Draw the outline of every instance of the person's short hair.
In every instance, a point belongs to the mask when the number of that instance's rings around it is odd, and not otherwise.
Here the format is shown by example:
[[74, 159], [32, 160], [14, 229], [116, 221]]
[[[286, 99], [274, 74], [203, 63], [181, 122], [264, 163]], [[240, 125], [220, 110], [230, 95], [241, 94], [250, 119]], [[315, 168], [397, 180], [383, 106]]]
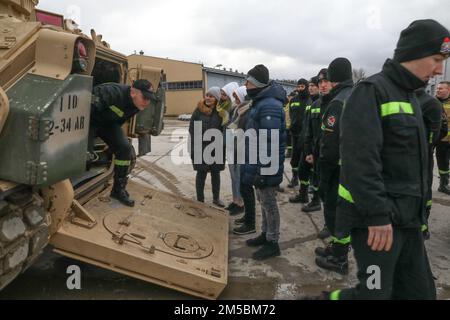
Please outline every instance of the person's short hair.
[[450, 81], [442, 81], [438, 84], [441, 85], [439, 84], [444, 84], [448, 86], [449, 88], [450, 86]]

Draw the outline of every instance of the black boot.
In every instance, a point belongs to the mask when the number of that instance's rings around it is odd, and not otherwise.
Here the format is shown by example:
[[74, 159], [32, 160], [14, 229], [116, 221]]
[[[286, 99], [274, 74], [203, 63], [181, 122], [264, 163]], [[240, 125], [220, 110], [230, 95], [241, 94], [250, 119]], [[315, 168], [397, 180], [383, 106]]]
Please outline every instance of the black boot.
[[235, 216], [240, 214], [244, 212], [245, 209], [244, 206], [238, 206], [238, 205], [233, 203], [233, 206], [229, 209], [228, 210], [230, 214], [230, 216]]
[[288, 184], [288, 188], [292, 189], [298, 186], [299, 184], [299, 180], [298, 173], [296, 172], [294, 172], [293, 175], [291, 182]]
[[279, 256], [281, 253], [279, 246], [277, 242], [274, 242], [268, 241], [257, 251], [252, 255], [253, 259], [259, 261], [265, 260], [274, 257]]
[[240, 226], [244, 224], [245, 224], [246, 218], [245, 220], [245, 216], [241, 218], [235, 220], [234, 223], [236, 226]]
[[253, 224], [245, 223], [241, 225], [241, 226], [234, 229], [233, 228], [233, 233], [237, 235], [246, 235], [256, 233], [255, 225]]
[[315, 254], [318, 256], [322, 257], [326, 257], [333, 254], [332, 253], [333, 242], [330, 242], [325, 248], [321, 247], [317, 247], [315, 250]]
[[246, 241], [247, 246], [252, 247], [258, 247], [263, 245], [267, 243], [266, 234], [267, 233], [262, 233], [261, 235], [256, 238], [252, 239]]
[[319, 198], [318, 192], [314, 192], [312, 200], [309, 204], [302, 208], [302, 211], [308, 213], [312, 212], [321, 211], [322, 207], [321, 206], [320, 196]]
[[111, 192], [110, 197], [115, 199], [122, 203], [123, 204], [130, 207], [134, 207], [135, 203], [135, 201], [134, 200], [130, 198], [129, 194], [126, 190], [126, 187], [128, 178], [124, 177], [119, 178], [119, 177], [114, 178], [114, 183], [113, 188]]
[[291, 197], [289, 200], [290, 203], [299, 203], [306, 204], [309, 202], [309, 198], [307, 190], [308, 186], [301, 184], [299, 194], [298, 193], [295, 197]]
[[324, 269], [336, 272], [342, 275], [348, 275], [348, 257], [349, 245], [345, 245], [337, 243], [332, 243], [331, 250], [332, 254], [325, 257], [319, 256], [316, 259], [316, 265]]
[[323, 240], [331, 236], [331, 234], [327, 227], [325, 226], [318, 234], [318, 238]]
[[441, 176], [440, 179], [440, 185], [438, 189], [438, 191], [447, 195], [450, 195], [450, 188], [448, 184], [449, 184], [449, 176], [447, 175], [445, 176]]

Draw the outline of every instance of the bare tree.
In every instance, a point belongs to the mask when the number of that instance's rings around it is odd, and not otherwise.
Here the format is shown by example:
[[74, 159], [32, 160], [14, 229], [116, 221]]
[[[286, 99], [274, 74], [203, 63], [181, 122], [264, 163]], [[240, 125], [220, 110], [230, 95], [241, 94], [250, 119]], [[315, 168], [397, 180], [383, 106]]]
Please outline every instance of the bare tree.
[[353, 79], [356, 84], [362, 80], [366, 79], [366, 73], [364, 69], [362, 68], [356, 68], [354, 69], [353, 70]]

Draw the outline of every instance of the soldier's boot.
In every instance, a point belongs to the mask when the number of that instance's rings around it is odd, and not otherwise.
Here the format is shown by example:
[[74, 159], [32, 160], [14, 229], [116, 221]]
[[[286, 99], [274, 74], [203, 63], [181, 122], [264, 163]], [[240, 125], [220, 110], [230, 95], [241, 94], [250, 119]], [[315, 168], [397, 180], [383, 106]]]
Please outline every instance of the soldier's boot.
[[440, 185], [438, 189], [438, 191], [445, 194], [450, 195], [450, 188], [448, 184], [449, 184], [449, 175], [444, 175], [440, 177]]
[[307, 192], [308, 187], [307, 185], [301, 184], [299, 193], [295, 196], [290, 198], [289, 201], [291, 203], [299, 203], [306, 204], [309, 202], [309, 198], [308, 191]]
[[324, 226], [324, 227], [320, 232], [319, 230], [318, 237], [319, 239], [323, 240], [331, 236], [331, 233], [330, 232], [326, 226]]
[[316, 257], [316, 265], [323, 269], [331, 271], [336, 272], [342, 275], [348, 275], [348, 259], [349, 245], [345, 244], [333, 243], [331, 250], [332, 254], [325, 257], [320, 256]]
[[298, 173], [296, 172], [294, 172], [293, 175], [291, 182], [288, 184], [288, 188], [292, 189], [298, 186], [299, 184], [299, 180]]
[[317, 247], [315, 250], [315, 254], [318, 256], [322, 257], [326, 257], [332, 255], [332, 252], [333, 242], [329, 242], [329, 243], [325, 248], [323, 247]]
[[127, 177], [116, 177], [114, 180], [114, 184], [111, 192], [110, 197], [115, 199], [122, 203], [123, 204], [130, 207], [134, 207], [135, 203], [136, 202], [132, 199], [131, 199], [129, 194], [126, 190], [126, 187], [128, 179]]
[[308, 213], [312, 212], [321, 211], [322, 207], [321, 206], [321, 201], [319, 195], [317, 191], [315, 191], [312, 198], [311, 202], [304, 207], [303, 206], [302, 211]]

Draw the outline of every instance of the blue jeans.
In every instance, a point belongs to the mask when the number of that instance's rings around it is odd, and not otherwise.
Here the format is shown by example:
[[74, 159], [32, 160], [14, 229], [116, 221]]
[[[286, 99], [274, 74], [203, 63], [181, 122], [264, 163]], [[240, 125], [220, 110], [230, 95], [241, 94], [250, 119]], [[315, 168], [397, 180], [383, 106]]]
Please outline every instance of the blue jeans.
[[280, 217], [279, 210], [276, 197], [276, 188], [270, 187], [261, 190], [257, 188], [256, 195], [257, 193], [257, 198], [261, 205], [262, 215], [262, 232], [266, 234], [266, 239], [271, 242], [275, 242], [278, 243], [280, 236]]
[[229, 168], [232, 184], [232, 188], [233, 200], [236, 199], [242, 202], [242, 197], [240, 191], [240, 165], [236, 164], [229, 164]]

